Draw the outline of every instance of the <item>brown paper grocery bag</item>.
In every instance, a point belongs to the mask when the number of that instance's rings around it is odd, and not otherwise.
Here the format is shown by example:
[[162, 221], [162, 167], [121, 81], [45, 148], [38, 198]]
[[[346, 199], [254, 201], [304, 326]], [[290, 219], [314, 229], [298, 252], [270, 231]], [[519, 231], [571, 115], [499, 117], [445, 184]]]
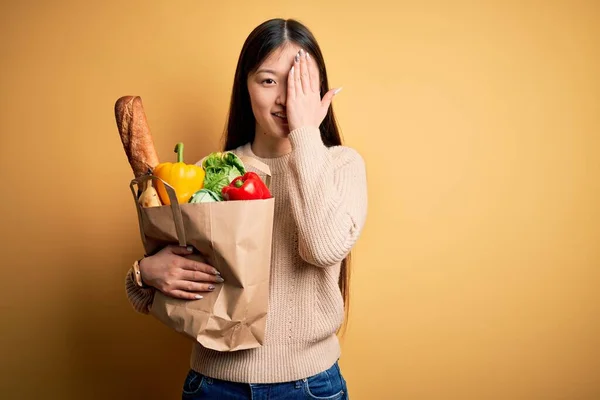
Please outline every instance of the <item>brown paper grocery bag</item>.
[[[274, 199], [242, 201], [227, 201], [207, 203], [178, 204], [174, 189], [155, 175], [147, 175], [132, 180], [130, 184], [138, 214], [141, 238], [147, 255], [152, 255], [168, 244], [190, 245], [194, 247], [194, 253], [189, 258], [205, 262], [215, 267], [226, 281], [221, 284], [215, 284], [216, 288], [213, 292], [201, 294], [205, 297], [199, 300], [182, 300], [169, 297], [157, 290], [149, 312], [166, 325], [196, 340], [205, 347], [219, 351], [234, 351], [259, 347], [264, 342], [268, 305], [271, 253], [274, 209]], [[151, 179], [161, 181], [167, 189], [171, 205], [144, 208], [137, 203], [136, 187], [144, 187], [143, 183]], [[266, 175], [266, 185], [270, 185], [270, 171], [268, 166], [253, 158], [241, 157], [246, 167], [250, 166]]]

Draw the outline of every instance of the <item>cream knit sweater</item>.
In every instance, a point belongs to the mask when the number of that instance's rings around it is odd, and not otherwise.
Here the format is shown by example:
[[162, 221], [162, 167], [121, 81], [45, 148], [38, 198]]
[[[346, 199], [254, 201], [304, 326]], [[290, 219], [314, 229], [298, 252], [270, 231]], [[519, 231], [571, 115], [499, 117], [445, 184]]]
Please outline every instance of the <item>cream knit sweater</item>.
[[[340, 356], [340, 348], [336, 332], [344, 321], [343, 301], [338, 284], [341, 263], [356, 242], [366, 219], [367, 205], [367, 186], [365, 165], [360, 155], [352, 149], [344, 146], [325, 147], [317, 128], [301, 128], [291, 132], [289, 136], [293, 152], [277, 158], [265, 159], [254, 155], [249, 144], [239, 147], [234, 153], [256, 158], [270, 166], [272, 174], [271, 190], [275, 203], [269, 306], [265, 342], [261, 348], [231, 352], [220, 352], [208, 349], [195, 342], [191, 357], [191, 369], [210, 377], [231, 381], [251, 383], [273, 383], [291, 381], [308, 377], [328, 369]], [[135, 285], [130, 270], [126, 279], [127, 296], [136, 311], [148, 314], [155, 288], [143, 289]]]

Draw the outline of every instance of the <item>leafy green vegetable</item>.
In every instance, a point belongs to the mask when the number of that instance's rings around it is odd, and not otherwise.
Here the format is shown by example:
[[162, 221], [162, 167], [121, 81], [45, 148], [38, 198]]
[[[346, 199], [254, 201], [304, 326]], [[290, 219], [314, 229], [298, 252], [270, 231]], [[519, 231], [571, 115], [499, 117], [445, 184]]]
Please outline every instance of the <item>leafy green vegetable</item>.
[[243, 175], [246, 171], [242, 161], [233, 152], [214, 152], [207, 156], [201, 164], [205, 171], [204, 189], [207, 189], [217, 194], [222, 201], [221, 189], [226, 186], [237, 177]]
[[222, 196], [210, 190], [203, 188], [194, 193], [190, 199], [188, 203], [202, 203], [222, 201]]

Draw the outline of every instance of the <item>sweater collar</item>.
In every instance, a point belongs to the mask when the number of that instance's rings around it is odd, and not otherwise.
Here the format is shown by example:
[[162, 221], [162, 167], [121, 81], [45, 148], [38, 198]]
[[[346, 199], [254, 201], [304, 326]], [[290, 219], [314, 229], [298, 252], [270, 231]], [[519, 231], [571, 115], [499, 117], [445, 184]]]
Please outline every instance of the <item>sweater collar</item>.
[[289, 164], [292, 157], [292, 152], [279, 157], [271, 158], [262, 158], [257, 156], [252, 150], [251, 142], [242, 146], [242, 153], [247, 156], [254, 158], [264, 163], [269, 166], [272, 175], [277, 174], [283, 174], [289, 171]]

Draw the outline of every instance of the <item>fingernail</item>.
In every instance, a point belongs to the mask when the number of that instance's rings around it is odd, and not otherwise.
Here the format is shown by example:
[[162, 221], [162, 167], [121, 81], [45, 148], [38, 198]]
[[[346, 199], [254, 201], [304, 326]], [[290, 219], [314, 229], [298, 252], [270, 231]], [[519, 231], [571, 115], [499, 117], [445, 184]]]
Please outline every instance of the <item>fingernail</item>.
[[220, 283], [224, 282], [224, 279], [220, 276], [216, 278], [216, 280], [219, 284]]
[[299, 54], [301, 56], [305, 55], [303, 54], [305, 53], [303, 49], [300, 49]]
[[219, 271], [218, 270], [214, 270], [213, 273], [215, 275], [221, 275]]
[[290, 75], [291, 73], [293, 76], [294, 71], [294, 67], [293, 65], [290, 71]]
[[309, 60], [310, 58], [309, 54], [310, 53], [306, 52], [306, 59]]
[[295, 62], [299, 62], [300, 57], [299, 54], [296, 54], [295, 58]]
[[192, 250], [193, 252], [193, 246], [190, 245], [186, 247], [186, 250], [191, 252]]
[[195, 299], [201, 299], [204, 297], [200, 295], [195, 295]]
[[341, 90], [342, 92], [343, 87], [341, 87], [339, 88], [334, 91], [334, 95], [337, 95]]
[[215, 286], [211, 285], [207, 288], [212, 291], [213, 290], [215, 289]]

